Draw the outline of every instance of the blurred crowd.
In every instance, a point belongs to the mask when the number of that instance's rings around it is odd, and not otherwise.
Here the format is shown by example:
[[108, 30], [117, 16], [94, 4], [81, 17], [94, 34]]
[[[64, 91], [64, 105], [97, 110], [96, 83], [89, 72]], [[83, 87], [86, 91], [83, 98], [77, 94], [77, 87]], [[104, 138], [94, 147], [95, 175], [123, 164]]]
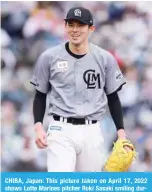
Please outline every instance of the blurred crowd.
[[[91, 36], [89, 40], [112, 53], [116, 59], [126, 79], [127, 83], [119, 93], [123, 109], [125, 129], [128, 137], [134, 144], [138, 153], [136, 160], [129, 171], [152, 171], [152, 8], [152, 2], [94, 2], [79, 2], [69, 1], [61, 2], [57, 1], [21, 2], [13, 2], [1, 2], [1, 113], [1, 159], [2, 171], [46, 171], [46, 151], [37, 149], [34, 142], [33, 118], [32, 113], [32, 105], [35, 91], [33, 87], [29, 82], [32, 75], [34, 65], [39, 55], [45, 50], [67, 40], [64, 30], [64, 19], [68, 10], [74, 6], [83, 6], [90, 9], [93, 14], [94, 20], [94, 24], [96, 28], [95, 32]], [[112, 147], [112, 143], [116, 138], [116, 129], [108, 112], [101, 124], [101, 129], [104, 133], [106, 146], [105, 154], [108, 155]], [[47, 125], [50, 118], [46, 115], [43, 126], [47, 129]]]

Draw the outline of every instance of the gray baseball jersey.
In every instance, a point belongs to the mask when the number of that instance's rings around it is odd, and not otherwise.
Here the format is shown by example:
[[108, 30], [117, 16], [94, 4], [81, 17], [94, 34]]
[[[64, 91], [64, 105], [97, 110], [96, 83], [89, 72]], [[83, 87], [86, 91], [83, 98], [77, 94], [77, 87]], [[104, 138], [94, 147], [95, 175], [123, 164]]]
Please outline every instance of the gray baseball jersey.
[[[70, 117], [85, 118], [89, 120], [100, 120], [106, 112], [107, 100], [107, 95], [112, 93], [125, 83], [124, 78], [114, 57], [110, 53], [91, 43], [89, 43], [90, 50], [85, 56], [79, 59], [74, 58], [69, 54], [65, 48], [65, 43], [47, 50], [39, 57], [35, 67], [34, 73], [32, 78], [31, 83], [35, 85], [37, 90], [43, 93], [47, 93], [50, 91], [49, 98], [49, 114], [53, 113], [65, 117]], [[51, 85], [51, 92], [49, 89]]]

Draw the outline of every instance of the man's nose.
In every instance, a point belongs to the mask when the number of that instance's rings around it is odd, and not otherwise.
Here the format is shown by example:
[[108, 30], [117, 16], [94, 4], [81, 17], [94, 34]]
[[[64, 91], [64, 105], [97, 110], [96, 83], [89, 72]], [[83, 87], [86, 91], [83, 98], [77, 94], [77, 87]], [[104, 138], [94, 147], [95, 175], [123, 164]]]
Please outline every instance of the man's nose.
[[78, 31], [78, 29], [79, 29], [77, 25], [76, 25], [74, 26], [73, 27], [73, 31]]

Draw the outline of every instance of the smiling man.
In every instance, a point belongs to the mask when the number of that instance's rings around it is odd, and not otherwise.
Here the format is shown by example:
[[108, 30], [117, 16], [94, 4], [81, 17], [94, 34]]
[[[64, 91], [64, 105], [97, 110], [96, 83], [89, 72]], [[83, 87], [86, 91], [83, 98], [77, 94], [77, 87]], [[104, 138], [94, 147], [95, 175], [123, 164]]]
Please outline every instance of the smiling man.
[[66, 22], [66, 29], [69, 39], [69, 47], [72, 51], [76, 48], [77, 50], [78, 51], [74, 50], [74, 51], [77, 54], [85, 54], [87, 53], [89, 49], [88, 44], [88, 37], [90, 33], [94, 31], [95, 27], [93, 25], [93, 19], [91, 14], [89, 10], [82, 8], [81, 9], [77, 8], [70, 9], [65, 20]]
[[[103, 136], [100, 130], [100, 123], [106, 112], [107, 105], [108, 105], [113, 119], [117, 128], [118, 138], [122, 139], [126, 137], [123, 124], [123, 120], [120, 101], [117, 93], [122, 87], [125, 81], [116, 61], [110, 53], [95, 45], [89, 42], [88, 37], [95, 29], [91, 12], [89, 10], [82, 7], [74, 7], [68, 11], [65, 21], [65, 29], [68, 35], [69, 41], [48, 50], [41, 54], [36, 64], [31, 83], [35, 85], [36, 91], [33, 107], [33, 112], [35, 125], [34, 126], [36, 136], [35, 141], [38, 148], [43, 149], [47, 147], [47, 167], [49, 172], [63, 172], [86, 171], [94, 172], [101, 171], [103, 164], [103, 156], [102, 149], [104, 149], [104, 143]], [[49, 91], [49, 110], [50, 122], [47, 133], [43, 130], [43, 121], [46, 105], [46, 97]]]

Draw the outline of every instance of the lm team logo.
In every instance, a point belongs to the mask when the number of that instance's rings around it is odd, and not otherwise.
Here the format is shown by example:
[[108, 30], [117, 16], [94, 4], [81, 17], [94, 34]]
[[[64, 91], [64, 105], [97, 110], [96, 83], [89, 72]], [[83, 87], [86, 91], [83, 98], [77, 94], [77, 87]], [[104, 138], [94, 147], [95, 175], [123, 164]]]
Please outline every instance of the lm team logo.
[[75, 16], [81, 17], [81, 10], [80, 9], [76, 9], [74, 12]]
[[101, 88], [100, 73], [96, 73], [95, 70], [90, 69], [86, 71], [85, 71], [83, 75], [84, 82], [87, 84], [87, 89], [95, 89], [96, 88], [101, 89]]

